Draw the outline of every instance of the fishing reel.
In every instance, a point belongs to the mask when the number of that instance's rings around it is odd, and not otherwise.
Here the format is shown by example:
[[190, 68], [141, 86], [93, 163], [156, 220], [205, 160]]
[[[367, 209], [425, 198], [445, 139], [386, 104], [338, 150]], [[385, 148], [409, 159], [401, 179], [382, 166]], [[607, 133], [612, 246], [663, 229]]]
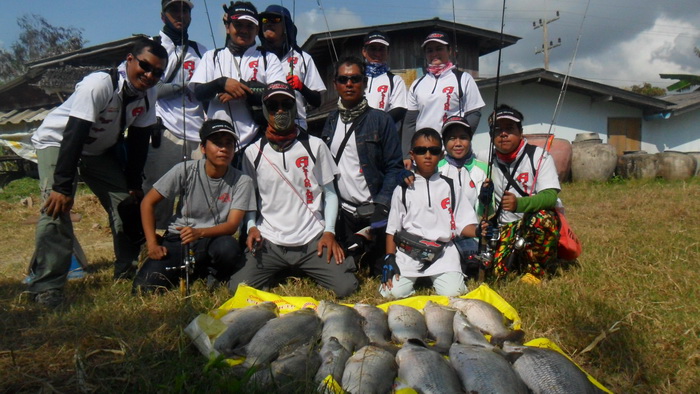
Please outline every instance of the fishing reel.
[[490, 224], [487, 229], [486, 241], [484, 250], [475, 257], [482, 263], [483, 268], [489, 268], [494, 259], [494, 252], [497, 248], [500, 240], [500, 226]]
[[166, 267], [166, 271], [181, 270], [180, 281], [179, 285], [181, 293], [184, 296], [188, 295], [189, 291], [190, 283], [190, 277], [194, 272], [196, 260], [195, 262], [195, 258], [194, 251], [191, 247], [187, 247], [187, 254], [183, 261], [182, 266]]

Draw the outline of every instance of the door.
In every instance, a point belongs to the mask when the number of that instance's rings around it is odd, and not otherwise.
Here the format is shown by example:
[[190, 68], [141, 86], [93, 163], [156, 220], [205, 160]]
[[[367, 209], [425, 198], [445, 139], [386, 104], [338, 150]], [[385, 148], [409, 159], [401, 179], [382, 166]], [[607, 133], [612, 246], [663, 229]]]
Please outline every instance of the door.
[[641, 118], [608, 118], [608, 143], [615, 147], [618, 155], [623, 155], [625, 151], [637, 151], [641, 149]]

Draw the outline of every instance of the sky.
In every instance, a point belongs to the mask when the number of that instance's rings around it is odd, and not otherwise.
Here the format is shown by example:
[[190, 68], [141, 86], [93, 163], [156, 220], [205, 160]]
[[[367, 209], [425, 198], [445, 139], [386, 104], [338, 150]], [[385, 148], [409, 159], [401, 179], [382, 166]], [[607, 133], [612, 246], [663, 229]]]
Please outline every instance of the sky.
[[[700, 3], [696, 0], [506, 0], [504, 33], [521, 37], [518, 43], [502, 51], [501, 75], [545, 66], [543, 56], [534, 52], [543, 45], [543, 28], [533, 29], [533, 21], [555, 19], [559, 11], [559, 18], [548, 25], [549, 41], [561, 40], [561, 45], [550, 51], [550, 71], [567, 73], [571, 64], [571, 75], [622, 88], [649, 81], [655, 86], [666, 87], [675, 81], [660, 79], [659, 73], [700, 74], [700, 58], [694, 54], [693, 47], [700, 47]], [[273, 4], [281, 4], [293, 11], [293, 18], [299, 29], [300, 46], [310, 34], [332, 30], [427, 19], [434, 17], [500, 32], [502, 0], [286, 0], [278, 0]], [[0, 47], [7, 49], [20, 35], [17, 18], [27, 14], [38, 14], [55, 26], [81, 28], [89, 46], [124, 38], [136, 33], [155, 35], [161, 27], [160, 0], [41, 0], [22, 1], [3, 0], [5, 4], [0, 15]], [[222, 0], [194, 0], [193, 20], [189, 33], [191, 38], [210, 48], [223, 45]], [[480, 77], [496, 76], [497, 57], [495, 53], [480, 58]], [[273, 2], [252, 1], [260, 11]], [[580, 43], [574, 60], [577, 39]]]

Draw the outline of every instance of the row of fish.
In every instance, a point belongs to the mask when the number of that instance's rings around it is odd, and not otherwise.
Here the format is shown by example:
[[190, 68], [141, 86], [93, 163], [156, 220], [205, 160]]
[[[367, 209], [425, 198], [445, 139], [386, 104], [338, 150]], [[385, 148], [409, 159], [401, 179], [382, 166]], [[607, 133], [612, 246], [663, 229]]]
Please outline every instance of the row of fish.
[[[422, 311], [403, 305], [391, 305], [386, 312], [369, 304], [357, 304], [353, 307], [322, 301], [316, 310], [302, 309], [280, 316], [274, 303], [267, 302], [232, 311], [220, 319], [228, 328], [214, 341], [214, 349], [229, 357], [245, 357], [245, 361], [237, 368], [241, 373], [255, 371], [250, 377], [251, 383], [263, 387], [274, 387], [277, 392], [298, 392], [301, 384], [314, 384], [324, 391], [328, 375], [348, 393], [387, 393], [392, 391], [396, 380], [421, 393], [527, 393], [528, 389], [536, 393], [591, 393], [599, 391], [581, 370], [566, 357], [553, 350], [522, 346], [523, 331], [510, 329], [504, 315], [490, 304], [476, 299], [451, 298], [448, 307], [429, 301]], [[486, 340], [485, 334], [491, 335], [491, 341]]]

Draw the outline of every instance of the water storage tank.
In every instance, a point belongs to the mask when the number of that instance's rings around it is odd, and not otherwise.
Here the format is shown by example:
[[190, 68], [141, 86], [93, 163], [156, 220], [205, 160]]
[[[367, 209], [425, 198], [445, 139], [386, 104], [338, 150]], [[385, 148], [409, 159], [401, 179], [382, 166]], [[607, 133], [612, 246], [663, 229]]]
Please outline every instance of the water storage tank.
[[686, 153], [694, 157], [696, 162], [696, 167], [695, 176], [698, 176], [700, 173], [700, 151], [691, 151], [693, 152], [688, 152]]
[[572, 148], [572, 160], [571, 169], [573, 181], [606, 181], [613, 175], [617, 162], [617, 155], [615, 147], [611, 145], [602, 143], [597, 133], [582, 133], [576, 135]]
[[619, 157], [616, 172], [621, 177], [627, 179], [648, 179], [655, 178], [659, 170], [659, 160], [657, 156], [653, 154], [649, 154], [644, 151], [626, 151], [625, 154]]
[[[570, 142], [567, 140], [559, 138], [554, 138], [550, 149], [550, 153], [554, 160], [560, 182], [567, 182], [570, 178], [572, 148]], [[550, 135], [548, 134], [526, 134], [524, 136], [529, 144], [543, 148]], [[539, 165], [538, 164], [539, 157], [535, 157], [535, 166]]]
[[666, 152], [657, 153], [659, 160], [659, 167], [658, 176], [659, 176], [667, 180], [681, 180], [690, 178], [695, 175], [696, 165], [696, 161], [694, 157], [683, 152], [669, 151], [664, 151]]

